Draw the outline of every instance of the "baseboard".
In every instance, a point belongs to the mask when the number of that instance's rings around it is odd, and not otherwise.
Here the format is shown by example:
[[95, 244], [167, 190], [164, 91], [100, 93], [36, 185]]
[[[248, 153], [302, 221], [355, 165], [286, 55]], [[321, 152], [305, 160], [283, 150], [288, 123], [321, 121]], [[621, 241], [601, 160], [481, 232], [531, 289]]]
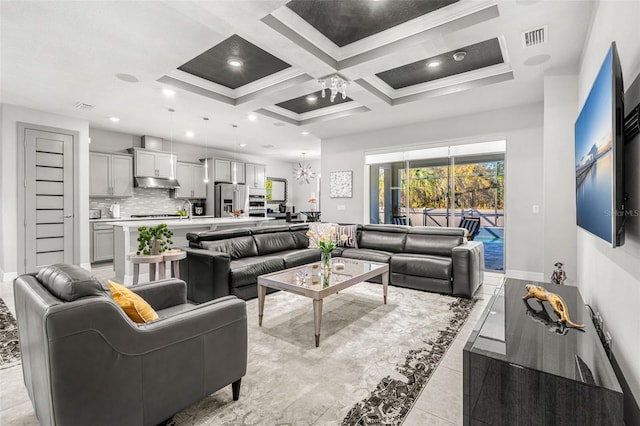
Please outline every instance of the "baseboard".
[[505, 275], [509, 278], [536, 281], [543, 282], [545, 281], [544, 277], [544, 273], [536, 272], [525, 271], [515, 270], [507, 270]]

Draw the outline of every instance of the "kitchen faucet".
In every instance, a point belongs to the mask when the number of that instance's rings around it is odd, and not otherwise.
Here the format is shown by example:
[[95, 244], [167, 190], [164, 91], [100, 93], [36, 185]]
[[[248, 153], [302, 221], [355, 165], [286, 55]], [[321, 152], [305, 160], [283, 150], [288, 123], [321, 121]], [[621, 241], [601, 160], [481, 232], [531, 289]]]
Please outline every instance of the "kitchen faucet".
[[[192, 218], [192, 204], [190, 200], [186, 199], [183, 204], [182, 209], [187, 211], [187, 216], [188, 220], [191, 220]], [[187, 207], [189, 208], [185, 209], [185, 205], [189, 206]]]

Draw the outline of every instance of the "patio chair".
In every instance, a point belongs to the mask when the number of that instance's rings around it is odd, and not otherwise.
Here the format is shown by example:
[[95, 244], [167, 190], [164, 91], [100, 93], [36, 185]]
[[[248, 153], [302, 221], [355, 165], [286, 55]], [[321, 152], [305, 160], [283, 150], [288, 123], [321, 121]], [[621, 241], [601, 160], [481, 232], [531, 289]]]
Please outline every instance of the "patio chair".
[[459, 227], [464, 228], [468, 230], [468, 237], [467, 237], [469, 241], [473, 240], [479, 232], [480, 228], [480, 218], [470, 217], [463, 217], [460, 222]]
[[406, 216], [393, 216], [392, 219], [392, 224], [397, 225], [404, 225], [413, 226], [411, 220], [411, 218], [407, 218]]

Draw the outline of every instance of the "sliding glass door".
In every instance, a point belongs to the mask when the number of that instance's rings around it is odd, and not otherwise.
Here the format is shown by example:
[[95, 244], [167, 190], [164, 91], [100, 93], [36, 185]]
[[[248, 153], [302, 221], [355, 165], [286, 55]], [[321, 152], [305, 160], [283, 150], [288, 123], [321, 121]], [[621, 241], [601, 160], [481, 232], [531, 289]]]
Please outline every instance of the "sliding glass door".
[[404, 224], [418, 226], [458, 227], [464, 218], [476, 218], [480, 223], [480, 231], [473, 239], [483, 242], [485, 249], [485, 266], [487, 270], [504, 271], [504, 153], [481, 155], [455, 156], [429, 159], [417, 159], [375, 164], [371, 164], [371, 223]]

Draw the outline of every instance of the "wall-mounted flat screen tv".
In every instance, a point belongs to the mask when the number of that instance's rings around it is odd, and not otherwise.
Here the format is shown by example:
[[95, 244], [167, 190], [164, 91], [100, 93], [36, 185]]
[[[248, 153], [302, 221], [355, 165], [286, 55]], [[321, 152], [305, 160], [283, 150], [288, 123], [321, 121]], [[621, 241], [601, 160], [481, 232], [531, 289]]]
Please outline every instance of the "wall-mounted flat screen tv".
[[611, 46], [597, 75], [575, 124], [575, 160], [577, 225], [582, 228], [606, 241], [614, 247], [624, 244], [623, 224], [624, 220], [624, 169], [623, 156], [624, 152], [623, 129], [623, 91], [622, 72], [615, 42]]

